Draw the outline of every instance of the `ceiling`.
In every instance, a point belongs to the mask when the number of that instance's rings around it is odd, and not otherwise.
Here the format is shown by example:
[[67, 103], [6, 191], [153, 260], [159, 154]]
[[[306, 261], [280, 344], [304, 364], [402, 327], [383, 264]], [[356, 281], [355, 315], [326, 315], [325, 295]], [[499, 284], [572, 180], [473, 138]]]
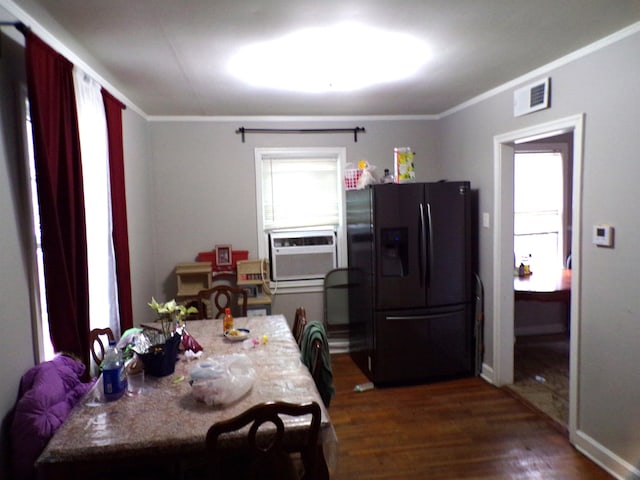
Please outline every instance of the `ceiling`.
[[[310, 0], [0, 0], [0, 14], [7, 13], [30, 26], [39, 35], [37, 25], [61, 40], [105, 81], [148, 116], [294, 116], [437, 115], [626, 27], [640, 20], [640, 0]], [[352, 21], [378, 28], [412, 34], [430, 45], [432, 56], [413, 78], [372, 86], [357, 92], [291, 93], [250, 86], [232, 77], [225, 68], [230, 57], [238, 48], [254, 42], [274, 39], [302, 28], [333, 25], [345, 21]], [[356, 40], [343, 47], [351, 52], [355, 62], [369, 46]]]

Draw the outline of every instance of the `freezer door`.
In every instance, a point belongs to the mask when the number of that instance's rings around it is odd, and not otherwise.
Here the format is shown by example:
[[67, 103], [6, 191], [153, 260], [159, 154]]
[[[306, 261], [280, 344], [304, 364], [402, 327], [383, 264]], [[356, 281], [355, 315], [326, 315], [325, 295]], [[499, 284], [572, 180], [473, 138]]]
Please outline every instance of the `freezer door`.
[[429, 307], [457, 304], [472, 301], [471, 242], [470, 186], [468, 182], [442, 182], [426, 184], [425, 208], [427, 245], [427, 270], [426, 274], [427, 292], [427, 303]]
[[449, 309], [438, 309], [421, 313], [391, 312], [378, 312], [375, 318], [375, 349], [372, 376], [376, 384], [399, 384], [442, 379], [446, 377], [473, 375], [474, 368], [472, 313], [469, 304]]
[[419, 308], [426, 306], [426, 287], [420, 238], [420, 205], [425, 203], [424, 184], [384, 184], [373, 186], [373, 220], [375, 240], [375, 259], [374, 272], [376, 309]]

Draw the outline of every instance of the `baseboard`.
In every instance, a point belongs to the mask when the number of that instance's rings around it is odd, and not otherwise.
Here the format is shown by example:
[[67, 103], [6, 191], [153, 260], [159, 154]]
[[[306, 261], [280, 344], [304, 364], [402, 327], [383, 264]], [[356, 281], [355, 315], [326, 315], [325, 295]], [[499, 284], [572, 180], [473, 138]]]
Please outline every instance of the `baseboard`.
[[485, 363], [483, 363], [480, 375], [483, 379], [489, 383], [494, 384], [495, 386], [494, 379], [494, 373], [493, 368], [488, 365]]
[[574, 445], [578, 450], [613, 476], [620, 480], [640, 480], [640, 470], [611, 451], [582, 431], [577, 431]]
[[349, 340], [344, 340], [328, 338], [329, 350], [331, 354], [349, 353]]

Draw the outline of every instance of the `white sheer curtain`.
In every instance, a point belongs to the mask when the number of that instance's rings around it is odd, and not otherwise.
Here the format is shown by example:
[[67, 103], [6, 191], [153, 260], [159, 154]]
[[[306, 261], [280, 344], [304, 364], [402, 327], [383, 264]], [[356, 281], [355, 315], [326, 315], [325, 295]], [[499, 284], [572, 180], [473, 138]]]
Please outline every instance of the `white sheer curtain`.
[[82, 161], [87, 239], [89, 286], [90, 328], [104, 328], [108, 326], [112, 329], [116, 337], [120, 337], [120, 330], [115, 259], [112, 235], [112, 225], [107, 128], [103, 101], [99, 84], [77, 67], [74, 67], [74, 83], [77, 107]]

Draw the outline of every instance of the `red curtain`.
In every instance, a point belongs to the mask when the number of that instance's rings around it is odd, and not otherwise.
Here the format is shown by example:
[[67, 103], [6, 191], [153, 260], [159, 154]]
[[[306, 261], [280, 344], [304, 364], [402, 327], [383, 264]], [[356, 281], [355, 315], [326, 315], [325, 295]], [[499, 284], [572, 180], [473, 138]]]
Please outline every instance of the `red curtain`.
[[130, 271], [125, 186], [122, 126], [122, 112], [124, 105], [105, 90], [101, 89], [105, 108], [108, 133], [110, 173], [113, 234], [113, 238], [116, 261], [116, 271], [118, 283], [118, 296], [121, 332], [133, 326]]
[[40, 209], [45, 281], [51, 339], [55, 350], [72, 353], [86, 360], [89, 354], [89, 299], [85, 217], [80, 148], [72, 72], [73, 65], [31, 32], [26, 32], [26, 67], [33, 132], [39, 207]]

